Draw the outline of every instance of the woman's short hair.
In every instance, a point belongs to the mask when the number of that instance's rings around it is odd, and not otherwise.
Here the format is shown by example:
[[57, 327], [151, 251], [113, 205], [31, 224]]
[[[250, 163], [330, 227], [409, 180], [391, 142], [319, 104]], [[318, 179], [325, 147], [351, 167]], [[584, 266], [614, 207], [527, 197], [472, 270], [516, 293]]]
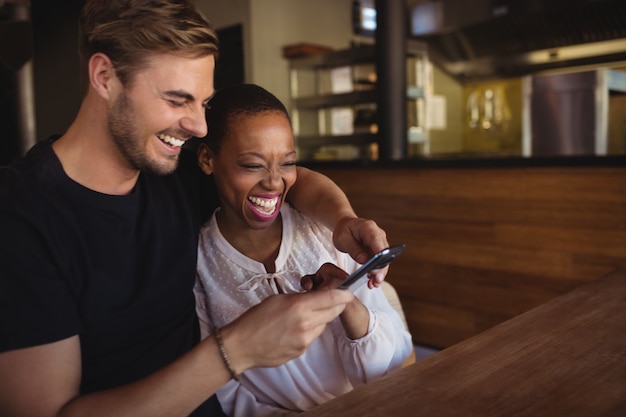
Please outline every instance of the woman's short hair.
[[271, 93], [265, 89], [255, 84], [238, 84], [220, 90], [216, 92], [207, 105], [206, 119], [208, 127], [208, 134], [202, 139], [214, 152], [218, 153], [222, 142], [229, 130], [231, 123], [236, 123], [237, 119], [242, 116], [252, 116], [269, 112], [277, 112], [282, 114], [290, 121], [289, 114], [283, 103]]

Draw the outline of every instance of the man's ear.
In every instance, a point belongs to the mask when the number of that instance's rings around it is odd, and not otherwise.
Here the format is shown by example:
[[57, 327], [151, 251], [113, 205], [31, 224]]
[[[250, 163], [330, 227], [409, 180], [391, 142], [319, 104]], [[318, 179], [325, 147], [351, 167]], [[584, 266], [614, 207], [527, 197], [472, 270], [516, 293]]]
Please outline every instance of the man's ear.
[[114, 96], [116, 87], [121, 87], [119, 80], [116, 75], [113, 65], [109, 57], [102, 53], [97, 53], [92, 55], [88, 63], [88, 73], [90, 86], [98, 95], [107, 100]]
[[197, 158], [198, 164], [203, 172], [207, 175], [213, 175], [214, 152], [205, 143], [201, 143], [198, 148], [197, 153]]

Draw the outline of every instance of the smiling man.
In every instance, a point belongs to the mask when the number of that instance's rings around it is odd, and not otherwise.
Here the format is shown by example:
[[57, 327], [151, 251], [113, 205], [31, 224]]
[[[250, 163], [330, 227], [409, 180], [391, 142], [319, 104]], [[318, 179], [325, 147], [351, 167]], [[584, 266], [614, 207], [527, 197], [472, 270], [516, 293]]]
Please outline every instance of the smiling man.
[[[82, 104], [74, 121], [63, 135], [38, 142], [25, 157], [0, 170], [0, 403], [0, 415], [15, 417], [72, 416], [205, 416], [222, 414], [214, 393], [232, 377], [227, 364], [234, 362], [239, 370], [278, 365], [302, 353], [353, 298], [348, 291], [276, 297], [258, 306], [224, 329], [219, 340], [212, 336], [200, 342], [193, 293], [199, 225], [194, 217], [177, 168], [182, 146], [191, 137], [206, 135], [205, 106], [213, 94], [213, 77], [218, 42], [210, 23], [185, 0], [87, 0], [80, 21], [81, 62], [86, 87]], [[335, 241], [359, 261], [386, 246], [385, 234], [373, 222], [356, 217], [342, 192], [323, 176], [305, 170], [298, 180], [304, 189], [294, 188], [293, 205], [335, 228]]]

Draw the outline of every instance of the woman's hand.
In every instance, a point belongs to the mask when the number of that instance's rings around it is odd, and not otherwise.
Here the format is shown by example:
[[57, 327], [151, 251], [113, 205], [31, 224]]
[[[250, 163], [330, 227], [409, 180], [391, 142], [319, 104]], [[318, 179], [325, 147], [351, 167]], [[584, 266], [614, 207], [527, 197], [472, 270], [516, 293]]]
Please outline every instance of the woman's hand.
[[313, 274], [306, 275], [301, 278], [301, 285], [304, 290], [311, 291], [321, 289], [335, 289], [343, 282], [348, 275], [344, 270], [331, 263], [325, 263]]
[[[369, 323], [369, 311], [358, 298], [354, 297], [353, 301], [347, 304], [344, 310], [339, 316], [347, 337], [353, 340], [359, 339], [367, 334]], [[316, 273], [302, 277], [301, 282], [303, 289], [310, 291], [331, 290], [337, 288], [345, 279], [348, 275], [345, 271], [333, 264], [329, 263], [325, 263], [320, 267]], [[347, 290], [342, 290], [348, 292]]]

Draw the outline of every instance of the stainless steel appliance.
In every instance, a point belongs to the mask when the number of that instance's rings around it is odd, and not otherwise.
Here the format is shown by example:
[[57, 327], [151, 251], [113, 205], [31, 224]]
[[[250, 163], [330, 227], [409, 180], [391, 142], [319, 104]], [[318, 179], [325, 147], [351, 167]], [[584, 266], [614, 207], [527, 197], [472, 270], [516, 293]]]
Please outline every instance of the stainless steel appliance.
[[610, 95], [626, 93], [626, 72], [610, 69], [598, 69], [599, 70], [551, 74], [541, 74], [525, 77], [523, 84], [524, 93], [523, 128], [523, 152], [525, 156], [549, 156], [606, 155], [608, 148], [608, 135]]

